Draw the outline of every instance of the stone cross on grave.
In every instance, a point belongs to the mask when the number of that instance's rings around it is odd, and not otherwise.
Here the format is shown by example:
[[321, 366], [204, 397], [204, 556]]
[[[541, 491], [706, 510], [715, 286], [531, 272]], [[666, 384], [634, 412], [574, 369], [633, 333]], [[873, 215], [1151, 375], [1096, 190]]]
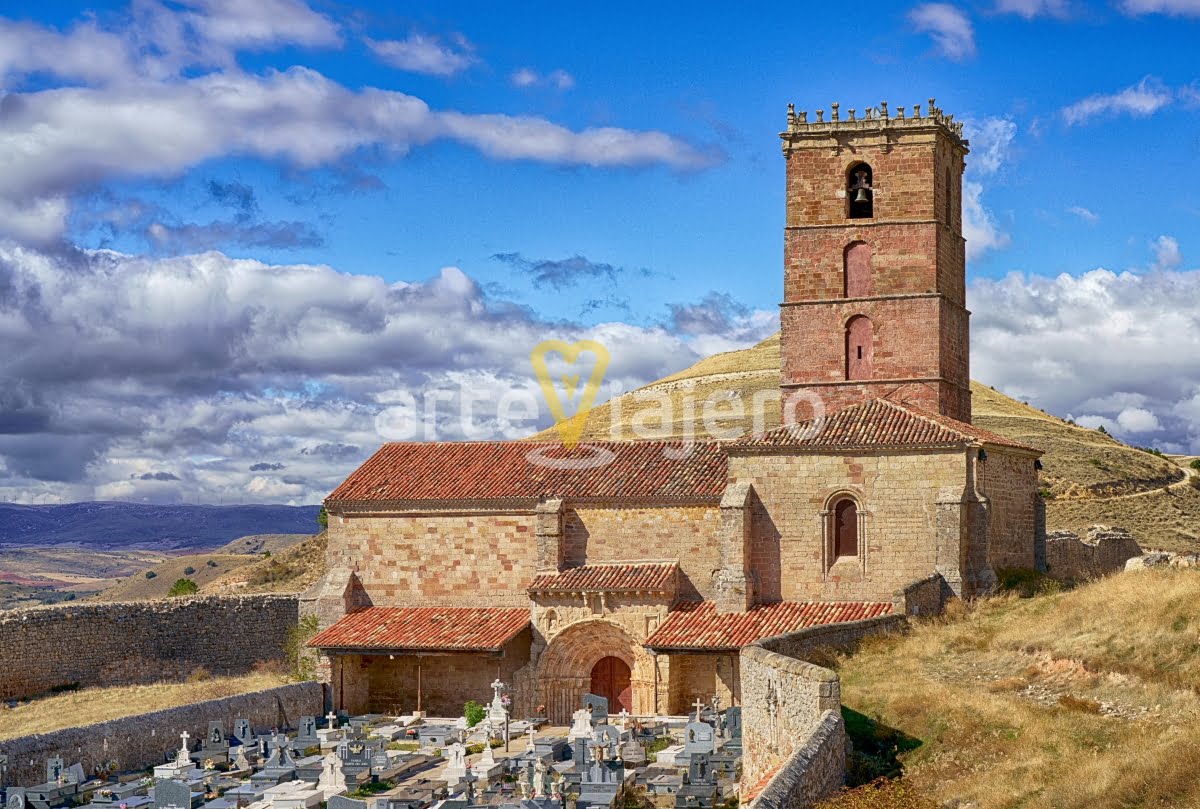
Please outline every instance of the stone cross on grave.
[[501, 691], [506, 685], [497, 678], [497, 679], [490, 684], [494, 691], [494, 699], [496, 703], [499, 703], [501, 696]]
[[176, 764], [181, 767], [190, 767], [190, 753], [188, 745], [188, 741], [190, 734], [185, 730], [180, 734], [181, 742], [181, 748], [176, 759]]
[[535, 737], [536, 729], [533, 724], [530, 724], [527, 729], [528, 740], [527, 751], [534, 751], [536, 747], [535, 742]]
[[338, 718], [335, 712], [331, 711], [326, 717], [328, 724], [328, 730], [335, 730], [338, 726]]
[[701, 712], [704, 705], [703, 701], [698, 697], [697, 698], [693, 706], [696, 708], [696, 717], [695, 721], [701, 721]]

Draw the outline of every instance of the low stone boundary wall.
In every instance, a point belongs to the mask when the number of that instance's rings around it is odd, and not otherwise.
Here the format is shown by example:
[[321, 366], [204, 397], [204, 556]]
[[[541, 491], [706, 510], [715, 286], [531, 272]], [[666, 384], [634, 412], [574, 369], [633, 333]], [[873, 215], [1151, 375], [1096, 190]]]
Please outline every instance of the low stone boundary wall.
[[835, 791], [844, 782], [846, 737], [841, 713], [840, 683], [835, 672], [802, 659], [820, 649], [853, 651], [865, 637], [902, 631], [908, 621], [904, 615], [893, 614], [860, 621], [819, 626], [758, 641], [740, 650], [740, 677], [743, 711], [743, 787], [756, 784], [775, 771], [765, 789], [750, 802], [752, 807], [799, 809]]
[[81, 763], [85, 773], [90, 774], [97, 765], [115, 761], [118, 771], [139, 770], [165, 762], [168, 751], [180, 749], [180, 733], [186, 730], [193, 741], [205, 738], [209, 721], [222, 721], [227, 733], [232, 731], [235, 719], [246, 718], [257, 730], [296, 726], [301, 715], [321, 716], [324, 706], [324, 687], [318, 682], [303, 682], [72, 728], [0, 741], [0, 752], [9, 756], [8, 784], [30, 786], [45, 781], [45, 759], [59, 755], [67, 765]]
[[828, 710], [823, 713], [816, 727], [808, 739], [775, 774], [753, 802], [755, 809], [804, 809], [827, 797], [841, 787], [844, 779], [846, 763], [846, 741], [844, 725], [840, 711]]
[[145, 601], [104, 603], [73, 603], [0, 612], [0, 700], [16, 699], [43, 693], [55, 687], [77, 683], [81, 686], [123, 684], [181, 678], [200, 666], [217, 675], [246, 673], [259, 661], [282, 659], [288, 630], [298, 622], [298, 596], [250, 595], [246, 596], [212, 596]]
[[912, 582], [894, 593], [892, 603], [894, 612], [908, 616], [923, 616], [940, 614], [946, 602], [953, 594], [944, 578], [936, 573], [928, 577]]
[[1083, 538], [1071, 531], [1056, 531], [1046, 536], [1046, 572], [1050, 577], [1060, 580], [1088, 579], [1123, 570], [1128, 560], [1142, 555], [1142, 550], [1131, 534], [1126, 529], [1095, 526], [1088, 530]]

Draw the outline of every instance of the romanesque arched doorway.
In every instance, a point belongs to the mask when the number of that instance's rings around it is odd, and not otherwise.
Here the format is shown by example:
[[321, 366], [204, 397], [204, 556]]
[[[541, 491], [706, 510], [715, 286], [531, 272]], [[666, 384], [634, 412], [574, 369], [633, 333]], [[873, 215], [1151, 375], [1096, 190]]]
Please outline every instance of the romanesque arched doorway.
[[631, 672], [629, 665], [616, 656], [606, 656], [594, 665], [591, 674], [591, 693], [608, 699], [610, 713], [618, 713], [623, 710], [633, 713], [632, 701]]
[[608, 698], [612, 712], [618, 712], [623, 708], [635, 714], [648, 714], [654, 711], [654, 669], [653, 658], [630, 633], [616, 623], [603, 619], [577, 622], [564, 629], [552, 639], [537, 664], [537, 687], [540, 703], [546, 706], [546, 716], [556, 724], [569, 723], [573, 712], [581, 706], [583, 696], [599, 687], [616, 690], [613, 694], [597, 693]]

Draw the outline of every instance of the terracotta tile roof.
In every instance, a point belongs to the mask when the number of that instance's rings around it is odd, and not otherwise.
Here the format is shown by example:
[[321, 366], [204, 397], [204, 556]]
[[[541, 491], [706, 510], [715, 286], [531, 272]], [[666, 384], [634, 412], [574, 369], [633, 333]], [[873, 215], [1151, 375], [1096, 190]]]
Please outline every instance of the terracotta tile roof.
[[757, 640], [818, 625], [855, 621], [887, 614], [891, 611], [891, 603], [869, 602], [782, 602], [755, 606], [745, 613], [717, 614], [713, 602], [682, 602], [671, 611], [663, 623], [643, 645], [657, 651], [670, 650], [736, 650]]
[[744, 448], [764, 448], [847, 449], [889, 447], [936, 448], [980, 443], [1037, 452], [1037, 450], [997, 434], [909, 404], [880, 399], [872, 399], [826, 416], [823, 425], [816, 425], [810, 420], [778, 428], [763, 434], [743, 438], [725, 445], [731, 449]]
[[740, 796], [740, 804], [748, 806], [758, 797], [774, 778], [782, 768], [784, 764], [780, 763], [767, 770], [760, 779], [742, 790]]
[[536, 576], [528, 589], [529, 592], [556, 593], [587, 592], [646, 592], [675, 591], [679, 567], [675, 562], [657, 563], [606, 564], [588, 565], [568, 569], [557, 574], [545, 574]]
[[688, 499], [719, 498], [726, 484], [727, 458], [716, 444], [695, 444], [685, 458], [677, 457], [687, 445], [681, 442], [594, 442], [569, 450], [554, 442], [487, 442], [389, 443], [382, 447], [328, 496], [326, 503], [441, 500], [535, 499], [540, 497]]
[[316, 635], [308, 643], [309, 647], [325, 649], [355, 649], [389, 651], [499, 651], [530, 624], [530, 609], [415, 607], [411, 608], [370, 607], [346, 615], [334, 624]]

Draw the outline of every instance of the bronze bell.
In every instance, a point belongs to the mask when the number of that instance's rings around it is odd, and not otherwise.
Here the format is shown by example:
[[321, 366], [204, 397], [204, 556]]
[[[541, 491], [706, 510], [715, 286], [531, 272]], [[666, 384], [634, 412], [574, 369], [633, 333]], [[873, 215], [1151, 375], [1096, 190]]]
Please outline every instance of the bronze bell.
[[854, 200], [855, 203], [864, 203], [870, 201], [866, 194], [866, 189], [862, 187], [858, 188], [856, 196]]

